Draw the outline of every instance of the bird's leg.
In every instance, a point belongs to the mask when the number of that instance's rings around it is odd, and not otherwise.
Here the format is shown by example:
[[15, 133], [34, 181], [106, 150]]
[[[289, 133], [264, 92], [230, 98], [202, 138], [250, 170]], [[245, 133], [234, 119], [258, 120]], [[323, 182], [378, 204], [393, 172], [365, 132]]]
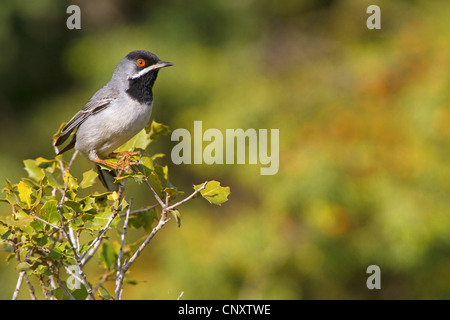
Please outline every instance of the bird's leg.
[[130, 152], [128, 151], [122, 151], [120, 152], [114, 152], [109, 154], [108, 156], [110, 157], [114, 157], [121, 156], [121, 157], [126, 156], [132, 156], [141, 155], [141, 152], [139, 151]]
[[118, 161], [118, 165], [120, 165], [124, 168], [131, 167], [132, 165], [136, 165], [140, 163], [136, 161], [137, 159], [132, 158], [135, 156], [140, 156], [142, 152], [138, 151], [131, 152], [127, 151], [121, 151], [123, 152], [111, 153], [107, 156], [112, 157], [120, 156], [120, 158]]
[[94, 162], [108, 166], [118, 170], [122, 170], [124, 169], [123, 166], [117, 163], [114, 163], [98, 158], [94, 160]]

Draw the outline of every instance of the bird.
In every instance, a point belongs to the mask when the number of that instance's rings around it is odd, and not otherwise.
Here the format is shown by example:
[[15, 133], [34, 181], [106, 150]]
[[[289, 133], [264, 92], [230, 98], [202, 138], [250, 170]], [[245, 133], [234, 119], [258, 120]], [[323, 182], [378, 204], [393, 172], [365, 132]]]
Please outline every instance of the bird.
[[80, 111], [75, 114], [63, 128], [58, 138], [53, 141], [56, 148], [61, 145], [72, 135], [72, 139], [57, 155], [61, 154], [73, 148], [95, 163], [101, 183], [110, 191], [118, 190], [118, 185], [112, 182], [111, 177], [115, 177], [115, 173], [101, 168], [99, 164], [107, 165], [116, 169], [119, 165], [103, 160], [114, 155], [113, 151], [139, 133], [149, 122], [153, 106], [153, 94], [152, 90], [160, 69], [174, 64], [170, 62], [163, 62], [154, 54], [145, 50], [137, 50], [129, 53], [118, 63], [109, 82], [96, 92]]

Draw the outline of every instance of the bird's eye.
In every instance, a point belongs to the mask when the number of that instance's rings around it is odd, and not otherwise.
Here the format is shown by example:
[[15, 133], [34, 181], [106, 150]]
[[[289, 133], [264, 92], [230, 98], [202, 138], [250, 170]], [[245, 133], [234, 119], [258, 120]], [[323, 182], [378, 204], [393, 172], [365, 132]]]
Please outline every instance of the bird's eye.
[[139, 67], [143, 67], [147, 64], [146, 63], [144, 59], [138, 59], [136, 62], [137, 66]]

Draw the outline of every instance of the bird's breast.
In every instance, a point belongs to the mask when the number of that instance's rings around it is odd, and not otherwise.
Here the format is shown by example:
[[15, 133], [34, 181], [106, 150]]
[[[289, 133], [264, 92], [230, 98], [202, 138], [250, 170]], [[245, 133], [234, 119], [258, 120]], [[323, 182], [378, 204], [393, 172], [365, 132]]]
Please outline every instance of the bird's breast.
[[131, 99], [119, 98], [99, 113], [92, 115], [78, 128], [77, 135], [77, 140], [75, 148], [88, 156], [94, 151], [98, 156], [103, 157], [107, 155], [129, 140], [146, 126], [150, 119], [153, 103], [140, 103]]

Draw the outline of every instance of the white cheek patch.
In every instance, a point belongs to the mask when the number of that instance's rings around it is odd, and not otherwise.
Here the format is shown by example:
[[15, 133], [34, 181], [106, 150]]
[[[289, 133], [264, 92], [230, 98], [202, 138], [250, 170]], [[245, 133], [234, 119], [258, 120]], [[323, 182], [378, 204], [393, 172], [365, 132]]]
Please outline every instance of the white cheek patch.
[[140, 77], [144, 75], [150, 71], [154, 69], [154, 66], [149, 66], [151, 67], [148, 67], [144, 69], [143, 69], [137, 73], [128, 77], [128, 79], [135, 79]]
[[140, 77], [152, 70], [159, 69], [168, 66], [172, 65], [172, 63], [162, 62], [161, 62], [150, 66], [143, 69], [137, 73], [128, 77], [128, 79], [135, 79]]

